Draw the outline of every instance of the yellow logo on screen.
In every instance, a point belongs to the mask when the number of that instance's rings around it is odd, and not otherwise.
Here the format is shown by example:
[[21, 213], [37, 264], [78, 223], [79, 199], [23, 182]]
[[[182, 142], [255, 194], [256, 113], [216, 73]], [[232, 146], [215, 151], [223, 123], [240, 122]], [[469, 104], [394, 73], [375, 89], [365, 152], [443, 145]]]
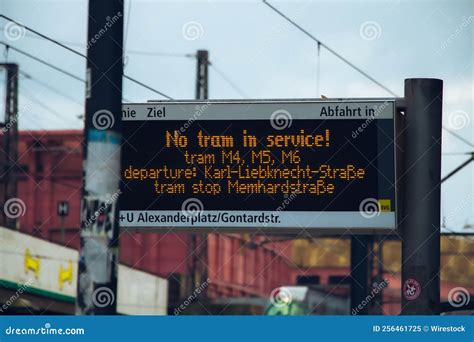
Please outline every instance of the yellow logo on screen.
[[390, 212], [391, 210], [391, 200], [389, 199], [379, 199], [378, 202], [380, 212]]

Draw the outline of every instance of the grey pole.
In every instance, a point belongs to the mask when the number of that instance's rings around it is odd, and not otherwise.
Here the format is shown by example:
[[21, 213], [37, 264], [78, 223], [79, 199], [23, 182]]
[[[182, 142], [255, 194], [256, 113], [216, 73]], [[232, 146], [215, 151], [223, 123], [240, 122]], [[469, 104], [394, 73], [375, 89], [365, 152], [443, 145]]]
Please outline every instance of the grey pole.
[[209, 54], [207, 50], [197, 50], [197, 67], [196, 72], [197, 70], [196, 79], [196, 99], [201, 100], [208, 99], [208, 70], [209, 60], [208, 58]]
[[371, 271], [372, 269], [369, 255], [371, 254], [373, 243], [373, 236], [367, 235], [355, 235], [351, 237], [351, 267], [350, 272], [351, 280], [350, 284], [351, 288], [350, 302], [352, 315], [368, 315], [368, 305], [363, 305], [369, 292], [368, 284], [371, 276]]
[[82, 315], [116, 315], [117, 297], [118, 241], [119, 236], [118, 217], [119, 210], [118, 202], [121, 167], [121, 114], [123, 61], [123, 0], [98, 1], [90, 0], [88, 18], [86, 105], [84, 139], [84, 176], [81, 213], [81, 245], [78, 268], [78, 277], [76, 313]]
[[442, 103], [443, 81], [436, 79], [406, 79], [405, 84], [405, 114], [399, 126], [403, 151], [399, 159], [403, 166], [397, 176], [400, 208], [399, 223], [402, 239], [402, 314], [409, 315], [428, 315], [439, 314], [440, 294], [440, 202]]
[[[207, 264], [208, 260], [207, 255], [208, 250], [207, 233], [202, 233], [201, 235], [195, 234], [189, 234], [188, 239], [189, 247], [188, 249], [190, 254], [187, 266], [188, 266], [188, 274], [185, 294], [189, 295], [207, 279]], [[209, 55], [208, 50], [198, 50], [196, 55], [197, 59], [196, 72], [196, 100], [208, 100], [208, 87], [209, 81], [208, 77]], [[201, 298], [205, 297], [208, 294], [206, 288], [201, 294]]]
[[5, 94], [0, 94], [3, 98], [0, 101], [5, 101], [4, 106], [5, 113], [0, 113], [0, 134], [2, 138], [0, 146], [0, 225], [14, 229], [18, 229], [18, 219], [19, 215], [11, 215], [16, 214], [23, 213], [27, 210], [22, 199], [17, 198], [18, 146], [18, 80], [19, 68], [17, 64], [8, 63], [4, 64], [0, 64], [0, 68], [5, 70]]

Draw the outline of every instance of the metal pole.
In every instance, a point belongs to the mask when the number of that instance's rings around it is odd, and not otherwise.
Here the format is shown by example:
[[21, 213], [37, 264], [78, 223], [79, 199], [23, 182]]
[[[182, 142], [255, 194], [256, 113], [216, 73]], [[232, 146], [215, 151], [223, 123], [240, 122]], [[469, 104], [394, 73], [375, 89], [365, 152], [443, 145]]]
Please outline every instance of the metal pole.
[[61, 241], [64, 246], [65, 244], [65, 229], [64, 216], [62, 216], [60, 217], [61, 231]]
[[[195, 288], [200, 286], [203, 281], [206, 281], [207, 277], [207, 255], [208, 249], [207, 238], [207, 234], [203, 233], [202, 235], [192, 234], [189, 235], [189, 251], [190, 255], [188, 265], [188, 279], [185, 293], [188, 295], [193, 292]], [[204, 100], [208, 99], [208, 76], [209, 54], [207, 50], [197, 50], [197, 57], [196, 82], [196, 100]], [[201, 297], [205, 297], [207, 295], [205, 290], [201, 292]]]
[[196, 89], [196, 99], [201, 100], [208, 99], [208, 68], [209, 62], [208, 55], [209, 55], [207, 50], [197, 50], [197, 66]]
[[426, 315], [439, 314], [440, 308], [440, 202], [442, 102], [443, 81], [435, 79], [406, 79], [405, 84], [405, 100], [406, 106], [404, 118], [401, 122], [401, 131], [403, 146], [403, 152], [401, 156], [403, 167], [402, 173], [398, 175], [399, 199], [401, 199], [400, 227], [402, 238], [402, 314], [411, 315]]
[[89, 0], [89, 11], [86, 96], [83, 198], [81, 212], [81, 244], [76, 309], [76, 313], [82, 315], [112, 315], [116, 313], [118, 254], [118, 240], [119, 236], [118, 213], [119, 182], [121, 162], [121, 111], [123, 66], [122, 62], [123, 48], [123, 1], [119, 0], [99, 1]]
[[0, 153], [0, 204], [3, 208], [0, 211], [0, 225], [14, 229], [18, 228], [18, 224], [17, 220], [21, 215], [25, 213], [26, 207], [22, 200], [17, 198], [17, 185], [16, 172], [18, 169], [17, 163], [18, 155], [18, 73], [19, 69], [17, 64], [8, 63], [4, 64], [0, 64], [0, 68], [5, 70], [5, 94], [0, 94], [3, 98], [0, 101], [5, 101], [4, 106], [5, 113], [3, 119], [0, 123], [1, 148]]
[[355, 235], [351, 237], [351, 295], [350, 299], [351, 309], [351, 314], [356, 315], [368, 315], [368, 305], [364, 303], [368, 294], [368, 284], [371, 277], [371, 264], [369, 256], [373, 243], [373, 236], [367, 235]]

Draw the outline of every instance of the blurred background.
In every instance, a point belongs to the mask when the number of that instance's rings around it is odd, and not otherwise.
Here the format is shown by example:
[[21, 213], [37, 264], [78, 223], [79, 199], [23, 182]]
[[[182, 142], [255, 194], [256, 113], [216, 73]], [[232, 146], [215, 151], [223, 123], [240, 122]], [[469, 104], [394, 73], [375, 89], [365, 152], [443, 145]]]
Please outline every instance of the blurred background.
[[[159, 93], [178, 99], [195, 98], [197, 50], [209, 51], [209, 99], [229, 99], [381, 97], [403, 96], [404, 78], [420, 77], [444, 79], [442, 158], [442, 177], [465, 163], [464, 167], [442, 184], [441, 296], [446, 301], [452, 289], [463, 288], [468, 295], [474, 293], [474, 142], [473, 110], [474, 88], [474, 5], [472, 1], [325, 1], [271, 2], [276, 7], [351, 63], [371, 75], [377, 82], [372, 81], [301, 32], [261, 2], [239, 1], [124, 1], [124, 72], [135, 80], [124, 79], [123, 103], [165, 99]], [[18, 156], [18, 163], [1, 177], [2, 190], [6, 195], [14, 182], [24, 206], [13, 227], [6, 221], [0, 229], [0, 314], [73, 314], [76, 294], [83, 156], [82, 152], [86, 61], [66, 48], [85, 54], [87, 42], [87, 0], [66, 1], [3, 0], [0, 4], [0, 63], [16, 63], [19, 68], [17, 90], [18, 116], [7, 121], [3, 114], [7, 105], [7, 68], [0, 68], [2, 163], [8, 166], [7, 140]], [[139, 233], [121, 230], [118, 309], [121, 314], [350, 314], [350, 236], [299, 237], [246, 234], [211, 234], [193, 241], [184, 233]], [[396, 238], [374, 237], [370, 260], [374, 294], [366, 305], [371, 314], [399, 314], [401, 243]], [[18, 134], [8, 133], [16, 123]], [[39, 31], [39, 35], [24, 27]]]

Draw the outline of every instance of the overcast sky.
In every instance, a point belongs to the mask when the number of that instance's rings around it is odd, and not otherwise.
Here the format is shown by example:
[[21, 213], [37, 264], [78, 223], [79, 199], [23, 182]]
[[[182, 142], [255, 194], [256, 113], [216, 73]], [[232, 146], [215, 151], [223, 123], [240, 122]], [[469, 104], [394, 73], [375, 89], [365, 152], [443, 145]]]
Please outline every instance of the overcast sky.
[[[321, 49], [318, 74], [318, 45], [286, 22], [260, 1], [125, 1], [125, 23], [126, 73], [177, 99], [190, 99], [194, 98], [195, 60], [185, 56], [199, 49], [209, 49], [211, 63], [241, 90], [236, 90], [211, 68], [209, 98], [301, 98], [318, 97], [322, 94], [328, 97], [386, 97], [391, 95], [333, 56], [326, 49]], [[474, 144], [474, 86], [474, 1], [452, 1], [314, 1], [271, 2], [309, 32], [399, 95], [403, 97], [403, 79], [415, 77], [431, 77], [444, 79], [444, 125]], [[76, 117], [83, 114], [84, 84], [12, 51], [6, 55], [4, 47], [0, 47], [0, 60], [19, 63], [21, 69], [34, 79], [20, 78], [20, 129], [43, 129], [82, 128], [82, 121]], [[0, 12], [57, 40], [68, 43], [71, 47], [85, 54], [87, 24], [87, 1], [64, 0], [60, 1], [0, 0]], [[474, 162], [442, 186], [442, 206], [448, 228], [457, 230], [467, 223], [474, 224]], [[15, 37], [15, 32], [6, 31], [8, 21], [0, 19], [2, 41], [33, 54], [80, 77], [85, 78], [85, 60], [28, 32]], [[474, 151], [472, 147], [443, 130], [443, 176], [469, 157], [450, 154]], [[160, 99], [158, 95], [124, 80], [124, 98], [133, 102]], [[62, 96], [37, 83], [34, 78], [61, 92]]]

